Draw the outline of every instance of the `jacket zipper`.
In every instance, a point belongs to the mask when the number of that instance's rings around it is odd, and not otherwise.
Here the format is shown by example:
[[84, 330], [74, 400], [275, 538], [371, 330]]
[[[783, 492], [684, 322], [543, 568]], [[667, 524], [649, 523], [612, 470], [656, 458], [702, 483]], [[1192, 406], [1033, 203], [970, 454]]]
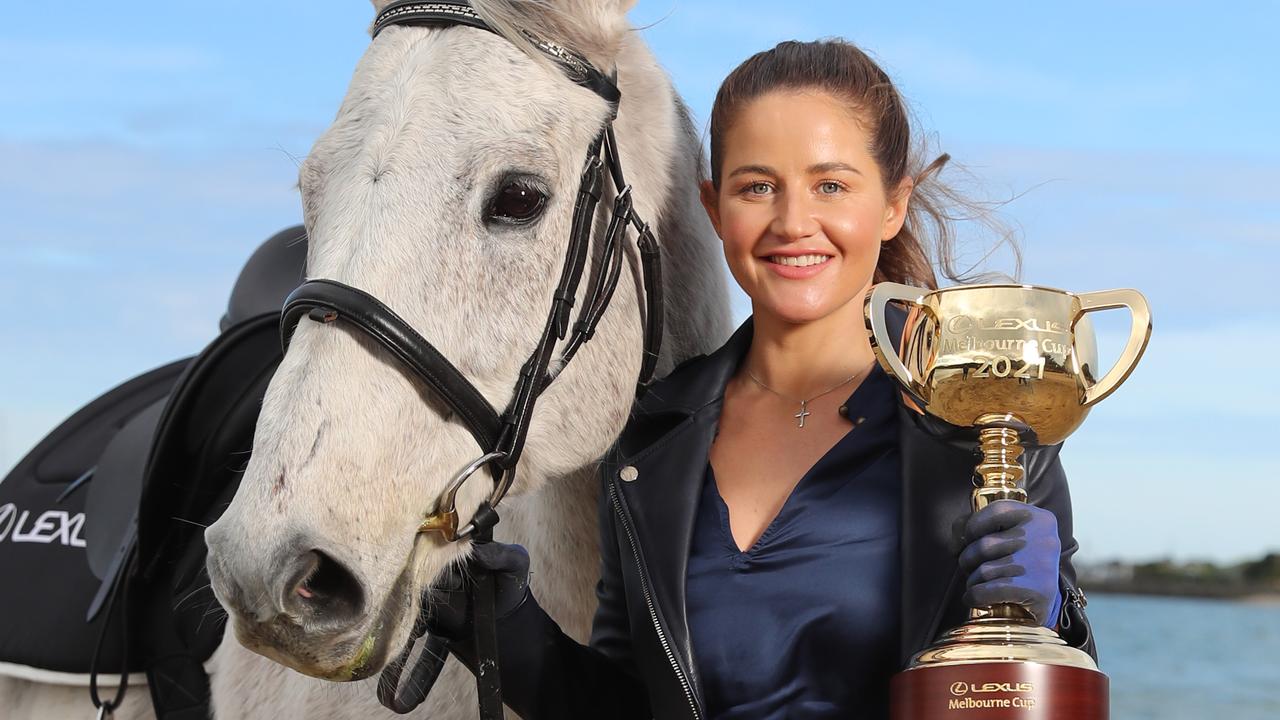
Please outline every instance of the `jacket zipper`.
[[664, 631], [659, 622], [648, 584], [645, 567], [641, 560], [635, 538], [629, 523], [623, 512], [621, 501], [613, 480], [610, 478], [609, 487], [610, 498], [616, 513], [626, 533], [633, 555], [638, 567], [642, 593], [653, 625], [666, 657], [678, 679], [684, 692], [694, 719], [698, 720], [700, 716], [691, 688], [691, 684], [678, 664]]

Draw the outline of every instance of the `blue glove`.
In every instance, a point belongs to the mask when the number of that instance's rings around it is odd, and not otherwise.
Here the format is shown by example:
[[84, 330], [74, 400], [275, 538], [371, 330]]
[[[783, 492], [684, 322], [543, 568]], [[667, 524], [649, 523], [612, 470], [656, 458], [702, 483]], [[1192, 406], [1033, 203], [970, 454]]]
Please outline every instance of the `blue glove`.
[[467, 616], [467, 579], [479, 570], [495, 573], [495, 613], [498, 620], [514, 612], [529, 596], [529, 554], [521, 545], [488, 542], [473, 544], [471, 554], [463, 564], [451, 566], [430, 588], [427, 611], [427, 630], [435, 635], [456, 641], [469, 637], [472, 631]]
[[966, 523], [964, 535], [969, 541], [959, 557], [960, 568], [968, 577], [964, 601], [971, 607], [986, 607], [1006, 602], [1021, 605], [1043, 626], [1056, 626], [1062, 602], [1059, 587], [1060, 544], [1056, 518], [1052, 512], [1036, 506], [1008, 500], [998, 500], [974, 513]]

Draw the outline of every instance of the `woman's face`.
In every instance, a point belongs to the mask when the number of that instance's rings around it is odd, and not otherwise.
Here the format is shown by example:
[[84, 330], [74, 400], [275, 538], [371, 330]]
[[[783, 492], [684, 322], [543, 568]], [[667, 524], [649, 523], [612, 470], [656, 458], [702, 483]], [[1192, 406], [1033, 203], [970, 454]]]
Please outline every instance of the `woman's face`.
[[877, 162], [870, 153], [870, 137], [856, 117], [837, 99], [821, 91], [767, 93], [740, 109], [724, 139], [720, 189], [704, 182], [701, 198], [722, 242], [731, 273], [752, 301], [755, 314], [768, 314], [795, 324], [823, 318], [855, 301], [860, 302], [874, 275], [881, 243], [895, 236], [901, 227], [910, 191], [910, 180], [905, 181], [894, 199], [886, 196]]

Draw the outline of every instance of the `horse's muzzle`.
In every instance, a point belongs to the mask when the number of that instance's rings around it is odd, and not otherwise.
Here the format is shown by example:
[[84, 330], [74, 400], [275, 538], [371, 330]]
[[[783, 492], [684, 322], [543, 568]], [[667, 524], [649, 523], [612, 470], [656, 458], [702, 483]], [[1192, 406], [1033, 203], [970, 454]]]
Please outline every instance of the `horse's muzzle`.
[[366, 584], [332, 553], [316, 547], [305, 538], [297, 538], [275, 551], [250, 547], [252, 543], [228, 541], [215, 524], [205, 535], [209, 550], [207, 568], [214, 593], [228, 614], [239, 641], [248, 648], [306, 674], [333, 680], [351, 680], [376, 673], [386, 655], [383, 612], [374, 617], [369, 616]]

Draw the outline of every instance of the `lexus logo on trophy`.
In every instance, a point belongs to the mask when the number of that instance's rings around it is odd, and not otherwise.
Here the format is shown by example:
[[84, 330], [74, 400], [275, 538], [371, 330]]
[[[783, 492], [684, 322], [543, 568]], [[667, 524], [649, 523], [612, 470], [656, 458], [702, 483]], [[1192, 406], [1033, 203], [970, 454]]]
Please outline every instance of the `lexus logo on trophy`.
[[[974, 510], [1001, 499], [1026, 502], [1022, 464], [1023, 443], [1057, 444], [1075, 430], [1095, 404], [1110, 395], [1129, 375], [1145, 350], [1151, 331], [1150, 312], [1144, 297], [1135, 290], [1114, 290], [1079, 294], [1028, 285], [971, 285], [933, 291], [892, 283], [876, 284], [865, 301], [865, 320], [878, 360], [925, 412], [956, 427], [976, 429], [982, 459], [974, 470], [981, 482], [972, 493]], [[972, 610], [969, 622], [951, 630], [913, 658], [909, 668], [892, 679], [893, 720], [930, 720], [955, 717], [955, 710], [980, 710], [983, 720], [1105, 720], [1108, 715], [1108, 681], [1087, 653], [1067, 645], [1053, 630], [1041, 626], [1019, 605], [1005, 605]], [[1090, 313], [1127, 307], [1133, 317], [1129, 338], [1115, 366], [1100, 376]], [[886, 323], [885, 308], [891, 301], [905, 304], [909, 310], [896, 353]]]

